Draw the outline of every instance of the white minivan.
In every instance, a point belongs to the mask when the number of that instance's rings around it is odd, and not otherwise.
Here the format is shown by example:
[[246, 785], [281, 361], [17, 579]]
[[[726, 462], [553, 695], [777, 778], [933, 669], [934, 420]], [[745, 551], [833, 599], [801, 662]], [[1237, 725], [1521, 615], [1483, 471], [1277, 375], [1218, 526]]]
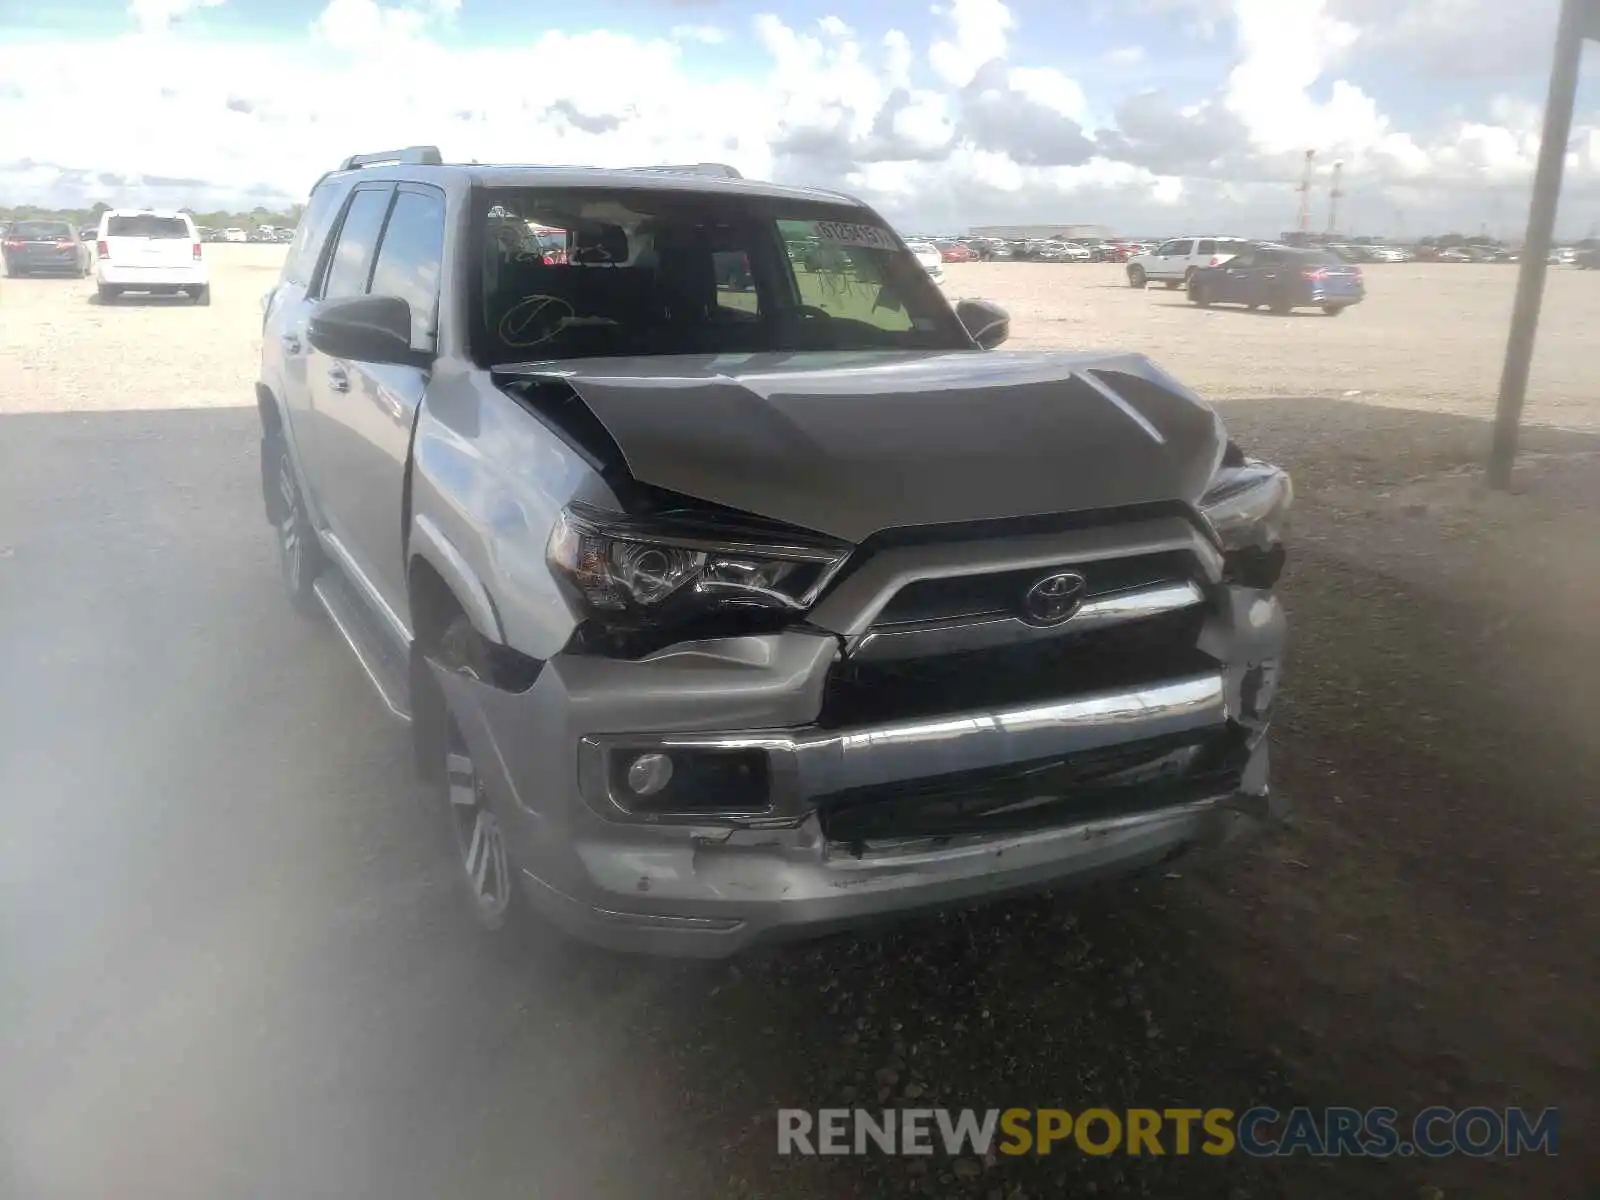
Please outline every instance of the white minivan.
[[202, 255], [202, 244], [192, 219], [187, 213], [168, 210], [110, 210], [101, 215], [96, 246], [96, 281], [101, 302], [113, 302], [122, 292], [175, 293], [183, 290], [195, 304], [210, 304], [208, 269]]

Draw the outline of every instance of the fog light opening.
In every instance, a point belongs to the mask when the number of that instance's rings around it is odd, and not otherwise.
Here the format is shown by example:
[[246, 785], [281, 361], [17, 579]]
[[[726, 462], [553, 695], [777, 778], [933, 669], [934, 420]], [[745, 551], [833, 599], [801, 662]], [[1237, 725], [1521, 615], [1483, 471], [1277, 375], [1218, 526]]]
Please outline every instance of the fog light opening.
[[627, 767], [626, 780], [628, 787], [634, 795], [646, 797], [658, 794], [670, 784], [674, 771], [672, 759], [664, 754], [652, 752], [638, 755]]

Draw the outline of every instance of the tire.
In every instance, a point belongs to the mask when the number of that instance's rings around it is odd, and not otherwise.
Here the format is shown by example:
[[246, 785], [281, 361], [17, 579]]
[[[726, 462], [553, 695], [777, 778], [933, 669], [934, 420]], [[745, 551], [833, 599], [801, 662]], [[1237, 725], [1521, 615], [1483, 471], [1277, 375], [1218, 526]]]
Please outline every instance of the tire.
[[321, 545], [309, 517], [290, 454], [280, 437], [269, 437], [262, 440], [263, 474], [270, 472], [277, 489], [276, 507], [272, 513], [277, 534], [281, 577], [292, 607], [303, 616], [312, 617], [320, 614], [321, 607], [314, 590], [315, 580], [326, 565]]
[[[447, 698], [442, 706], [444, 736], [440, 741], [445, 759], [437, 793], [452, 835], [456, 878], [480, 927], [500, 940], [525, 937], [543, 924], [535, 921], [520, 887], [504, 829], [489, 802], [487, 789]], [[456, 615], [440, 637], [434, 657], [441, 666], [478, 680], [487, 677], [489, 669], [482, 640], [465, 615]]]
[[1291, 300], [1285, 297], [1279, 297], [1273, 299], [1269, 305], [1270, 309], [1274, 314], [1281, 315], [1287, 315], [1292, 312], [1294, 306]]
[[1130, 265], [1126, 271], [1129, 286], [1140, 289], [1146, 288], [1148, 281], [1146, 274], [1142, 267], [1135, 265]]
[[1327, 316], [1334, 317], [1340, 316], [1346, 306], [1340, 305], [1323, 305], [1322, 310]]
[[211, 297], [209, 285], [205, 285], [190, 293], [191, 304], [203, 306], [209, 306], [211, 301]]
[[1198, 283], [1191, 280], [1188, 289], [1190, 302], [1201, 308], [1209, 307], [1211, 302], [1206, 293], [1207, 289], [1203, 283]]
[[97, 294], [99, 301], [102, 305], [108, 305], [116, 303], [120, 297], [120, 289], [114, 286], [101, 284], [97, 288]]

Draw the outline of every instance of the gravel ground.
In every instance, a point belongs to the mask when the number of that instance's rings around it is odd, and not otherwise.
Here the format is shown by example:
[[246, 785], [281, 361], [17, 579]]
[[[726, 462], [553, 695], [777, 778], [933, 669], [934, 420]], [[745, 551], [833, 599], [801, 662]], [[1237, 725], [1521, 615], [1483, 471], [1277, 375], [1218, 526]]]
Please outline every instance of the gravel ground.
[[[1485, 496], [1474, 486], [1513, 272], [1491, 267], [1372, 267], [1373, 300], [1337, 321], [1197, 312], [1166, 291], [1131, 292], [1113, 268], [1001, 265], [952, 268], [950, 290], [1011, 305], [1019, 344], [1142, 348], [1218, 400], [1236, 437], [1294, 469], [1301, 496], [1288, 595], [1296, 637], [1275, 765], [1299, 824], [1237, 855], [1191, 857], [1156, 875], [1080, 894], [1047, 896], [710, 966], [625, 963], [581, 952], [497, 954], [472, 938], [443, 874], [438, 830], [407, 780], [404, 743], [327, 627], [294, 619], [277, 594], [269, 533], [259, 514], [252, 409], [259, 306], [280, 251], [213, 246], [214, 306], [148, 301], [98, 308], [78, 281], [0, 280], [0, 861], [1, 1195], [13, 1197], [863, 1196], [1337, 1198], [1594, 1196], [1600, 1046], [1600, 765], [1591, 718], [1600, 647], [1599, 437], [1534, 427], [1517, 496]], [[1565, 1110], [1560, 1159], [1337, 1162], [1062, 1157], [998, 1164], [933, 1160], [777, 1160], [772, 1110], [878, 1102], [988, 1106], [1527, 1105]], [[1554, 272], [1530, 416], [1574, 431], [1595, 427], [1593, 276]]]

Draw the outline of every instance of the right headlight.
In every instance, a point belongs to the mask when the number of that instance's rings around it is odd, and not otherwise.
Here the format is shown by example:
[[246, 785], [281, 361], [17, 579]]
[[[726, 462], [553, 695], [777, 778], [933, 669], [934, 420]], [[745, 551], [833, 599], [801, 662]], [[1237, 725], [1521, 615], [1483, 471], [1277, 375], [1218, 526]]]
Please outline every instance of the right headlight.
[[679, 626], [723, 612], [761, 612], [792, 617], [808, 609], [850, 554], [850, 545], [793, 531], [794, 536], [780, 537], [771, 529], [749, 530], [679, 517], [635, 518], [574, 503], [561, 513], [547, 545], [546, 562], [582, 615], [608, 628], [623, 630]]
[[1276, 584], [1286, 557], [1284, 543], [1293, 496], [1291, 477], [1282, 469], [1257, 460], [1246, 459], [1232, 447], [1201, 501], [1199, 509], [1223, 548], [1227, 581], [1249, 587], [1268, 588]]

